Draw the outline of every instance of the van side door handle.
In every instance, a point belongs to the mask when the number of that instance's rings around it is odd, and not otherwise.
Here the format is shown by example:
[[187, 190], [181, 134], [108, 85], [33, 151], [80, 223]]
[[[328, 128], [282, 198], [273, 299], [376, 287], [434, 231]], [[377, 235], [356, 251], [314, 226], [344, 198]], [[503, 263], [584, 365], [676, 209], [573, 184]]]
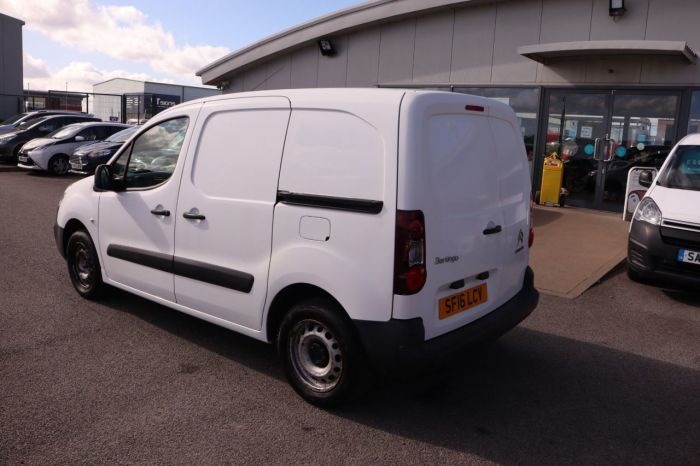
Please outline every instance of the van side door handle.
[[157, 208], [150, 211], [153, 215], [162, 216], [170, 216], [170, 211], [166, 209], [157, 209]]
[[500, 225], [496, 225], [496, 226], [489, 228], [484, 229], [483, 232], [484, 235], [489, 235], [498, 233], [502, 231], [502, 226]]
[[183, 213], [183, 217], [187, 219], [194, 220], [205, 220], [206, 217], [203, 215], [189, 211]]

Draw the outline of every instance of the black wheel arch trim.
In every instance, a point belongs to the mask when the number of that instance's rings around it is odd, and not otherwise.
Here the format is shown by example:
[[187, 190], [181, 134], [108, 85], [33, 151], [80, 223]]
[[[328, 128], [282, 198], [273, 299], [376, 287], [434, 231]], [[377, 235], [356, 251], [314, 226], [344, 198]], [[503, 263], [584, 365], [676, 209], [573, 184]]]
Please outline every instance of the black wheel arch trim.
[[207, 263], [174, 256], [168, 254], [140, 249], [122, 245], [110, 244], [107, 248], [107, 255], [119, 259], [169, 273], [246, 293], [250, 292], [254, 283], [254, 276], [248, 273]]

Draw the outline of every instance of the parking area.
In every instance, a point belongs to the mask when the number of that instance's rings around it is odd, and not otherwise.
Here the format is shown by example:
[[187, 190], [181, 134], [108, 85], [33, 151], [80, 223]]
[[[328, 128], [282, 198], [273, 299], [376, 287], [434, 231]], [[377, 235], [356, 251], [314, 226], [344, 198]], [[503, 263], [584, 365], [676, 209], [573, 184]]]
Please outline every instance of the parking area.
[[0, 254], [2, 270], [0, 288], [0, 464], [91, 463], [296, 463], [385, 464], [452, 463], [547, 464], [697, 464], [700, 458], [700, 296], [671, 292], [630, 282], [620, 267], [575, 300], [542, 295], [539, 307], [526, 321], [494, 344], [466, 354], [438, 379], [409, 382], [379, 380], [374, 391], [356, 403], [334, 411], [322, 411], [302, 401], [287, 384], [272, 347], [115, 289], [103, 302], [84, 301], [73, 290], [63, 261], [55, 247], [52, 230], [57, 203], [65, 187], [78, 178], [59, 178], [29, 173], [0, 164]]

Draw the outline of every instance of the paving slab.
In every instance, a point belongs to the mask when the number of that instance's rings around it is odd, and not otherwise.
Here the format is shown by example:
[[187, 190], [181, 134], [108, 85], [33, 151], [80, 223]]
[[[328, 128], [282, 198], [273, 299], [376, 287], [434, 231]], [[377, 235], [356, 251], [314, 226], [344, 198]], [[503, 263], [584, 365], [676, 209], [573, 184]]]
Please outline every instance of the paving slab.
[[535, 232], [535, 241], [531, 250], [530, 263], [535, 273], [535, 284], [540, 292], [555, 296], [573, 299], [579, 296], [625, 259], [626, 253], [629, 223], [622, 220], [620, 214], [568, 207], [561, 208], [536, 206], [533, 210], [533, 225]]

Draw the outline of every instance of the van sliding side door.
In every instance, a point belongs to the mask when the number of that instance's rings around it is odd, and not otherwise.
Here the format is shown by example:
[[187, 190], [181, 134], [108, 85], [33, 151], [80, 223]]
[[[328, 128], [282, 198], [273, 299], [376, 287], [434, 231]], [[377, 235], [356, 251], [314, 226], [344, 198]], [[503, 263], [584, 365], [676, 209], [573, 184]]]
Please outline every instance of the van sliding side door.
[[176, 215], [174, 271], [177, 303], [249, 329], [259, 330], [266, 294], [271, 249], [273, 216], [282, 153], [290, 112], [290, 101], [282, 97], [253, 97], [219, 100], [205, 104], [198, 119], [196, 131], [198, 138], [191, 146], [181, 185]]

